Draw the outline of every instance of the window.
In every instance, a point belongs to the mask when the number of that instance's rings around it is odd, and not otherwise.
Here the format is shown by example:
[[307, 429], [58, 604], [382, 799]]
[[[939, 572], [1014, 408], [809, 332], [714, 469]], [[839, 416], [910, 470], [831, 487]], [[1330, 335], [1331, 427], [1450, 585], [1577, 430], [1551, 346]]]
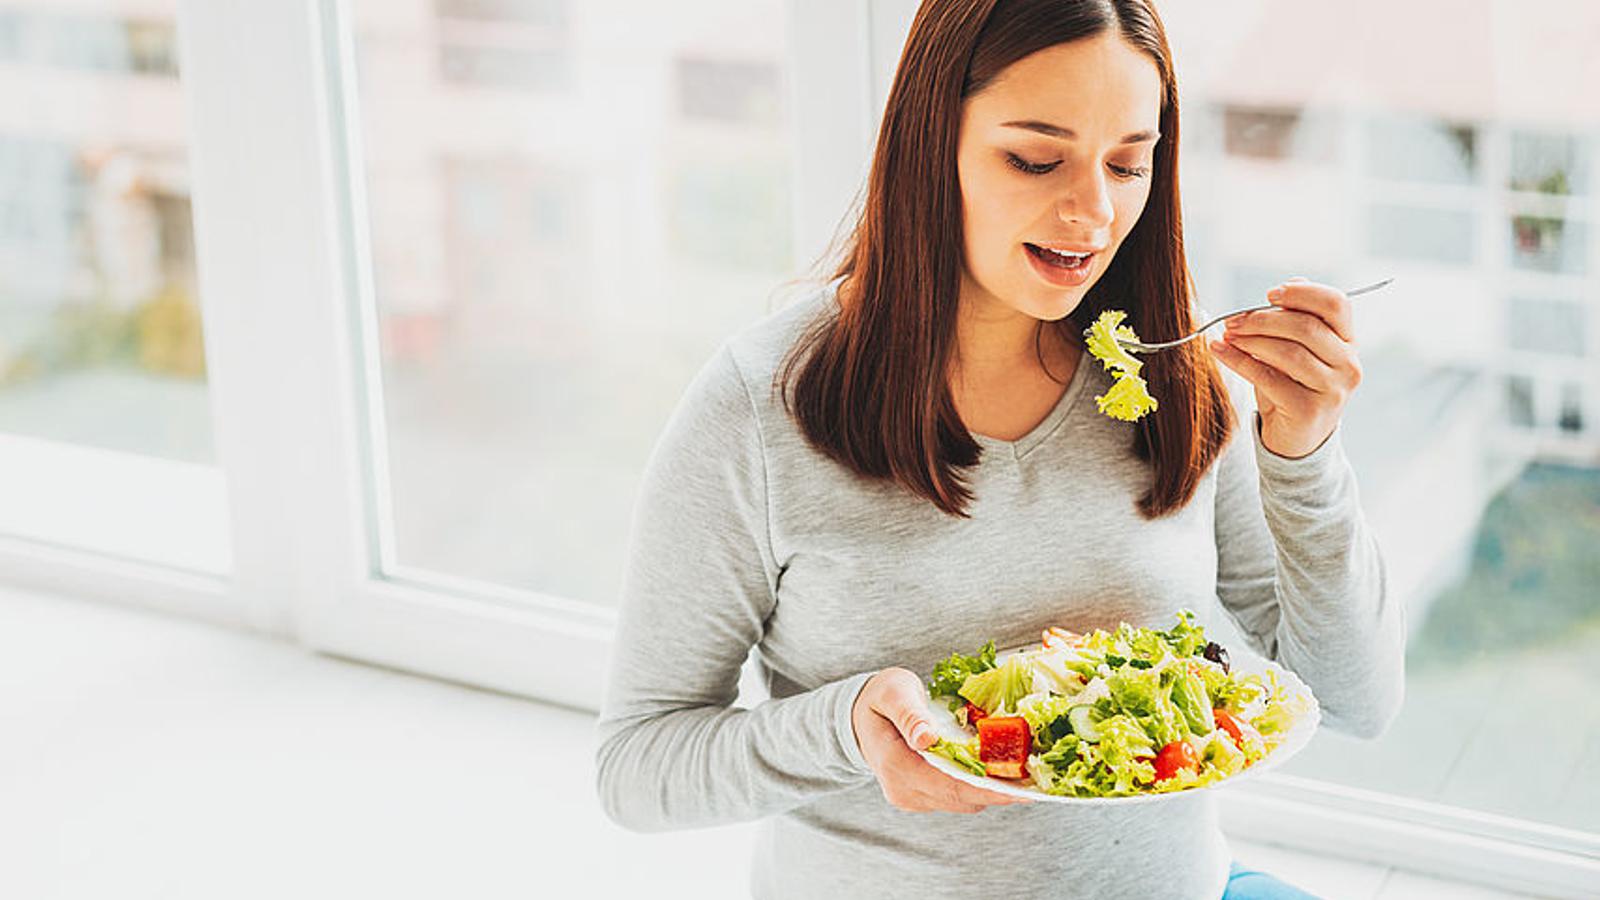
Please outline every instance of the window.
[[1508, 421], [1513, 425], [1524, 428], [1532, 428], [1537, 420], [1533, 379], [1524, 375], [1513, 375], [1506, 378], [1506, 400]]
[[1300, 116], [1297, 110], [1263, 110], [1228, 107], [1224, 110], [1225, 148], [1229, 155], [1281, 159], [1290, 155], [1290, 147]]
[[[1267, 303], [1266, 293], [1289, 277], [1281, 267], [1245, 264], [1233, 267], [1230, 273], [1229, 288], [1224, 298], [1219, 298], [1213, 308], [1212, 302], [1201, 302], [1206, 312], [1214, 315], [1229, 311]], [[1331, 283], [1337, 279], [1331, 274], [1308, 270], [1292, 273], [1323, 283]]]
[[1279, 108], [1227, 105], [1222, 108], [1224, 151], [1231, 156], [1275, 160], [1297, 160], [1324, 163], [1332, 161], [1336, 156], [1338, 145], [1333, 139], [1336, 135], [1335, 125], [1324, 116], [1309, 114], [1302, 108]]
[[1518, 298], [1514, 297], [1508, 303], [1507, 341], [1511, 348], [1529, 352], [1584, 357], [1586, 349], [1587, 319], [1585, 306], [1577, 302]]
[[[730, 331], [766, 312], [768, 295], [789, 275], [794, 256], [790, 201], [792, 170], [785, 109], [785, 10], [781, 2], [706, 4], [675, 12], [669, 29], [642, 3], [438, 2], [431, 16], [404, 5], [358, 0], [352, 4], [377, 320], [381, 337], [381, 381], [370, 400], [380, 409], [382, 461], [374, 475], [385, 516], [383, 572], [407, 583], [448, 577], [608, 606], [615, 603], [635, 486], [651, 445], [689, 378]], [[414, 61], [436, 36], [559, 55], [560, 66], [431, 73]], [[497, 90], [514, 85], [539, 89], [526, 95]], [[706, 48], [739, 51], [736, 59], [713, 55]]]
[[1476, 127], [1441, 119], [1376, 114], [1369, 122], [1367, 168], [1372, 175], [1390, 179], [1447, 184], [1472, 184], [1478, 180], [1479, 135]]
[[175, 30], [172, 18], [134, 18], [111, 14], [117, 9], [112, 3], [103, 11], [46, 12], [42, 9], [0, 9], [0, 61], [102, 72], [176, 76]]
[[1517, 131], [1511, 134], [1511, 168], [1508, 183], [1512, 190], [1562, 196], [1583, 196], [1590, 190], [1591, 164], [1594, 154], [1591, 143], [1571, 135], [1566, 135]]
[[1584, 421], [1582, 403], [1582, 389], [1577, 383], [1567, 383], [1562, 385], [1560, 406], [1557, 424], [1560, 431], [1575, 433], [1581, 433], [1584, 429]]
[[[1545, 102], [1584, 81], [1576, 50], [1556, 53], [1533, 15], [1489, 18], [1487, 11], [1460, 10], [1456, 38], [1430, 46], [1378, 42], [1361, 24], [1324, 16], [1312, 7], [1270, 4], [1238, 17], [1168, 14], [1168, 34], [1180, 72], [1200, 73], [1179, 84], [1184, 110], [1222, 109], [1222, 146], [1185, 140], [1182, 155], [1187, 246], [1204, 306], [1240, 305], [1263, 285], [1300, 273], [1346, 288], [1395, 274], [1395, 291], [1354, 304], [1366, 375], [1341, 424], [1369, 521], [1384, 550], [1391, 590], [1406, 609], [1410, 638], [1406, 705], [1389, 733], [1373, 743], [1322, 733], [1266, 790], [1307, 798], [1308, 817], [1331, 805], [1346, 815], [1384, 805], [1394, 817], [1470, 833], [1512, 835], [1529, 846], [1551, 846], [1540, 829], [1563, 828], [1575, 853], [1593, 856], [1600, 809], [1592, 791], [1594, 719], [1572, 716], [1587, 660], [1600, 652], [1593, 555], [1598, 445], [1583, 413], [1597, 355], [1591, 299], [1599, 295], [1592, 224], [1599, 121], [1590, 105]], [[1481, 700], [1515, 690], [1519, 719], [1542, 735], [1511, 780], [1502, 776], [1506, 749], [1499, 719]], [[1348, 54], [1296, 43], [1279, 79], [1261, 79], [1261, 61], [1277, 59], [1263, 35], [1318, 33], [1318, 45], [1362, 49]], [[1415, 834], [1372, 817], [1369, 852], [1416, 859]], [[1326, 166], [1289, 168], [1315, 144], [1328, 147]], [[1594, 10], [1561, 28], [1600, 26]], [[1317, 142], [1306, 137], [1313, 121], [1330, 123]], [[1308, 826], [1301, 839], [1319, 843], [1323, 834]], [[1468, 852], [1440, 838], [1455, 860]], [[1287, 828], [1279, 811], [1272, 837]]]
[[[110, 3], [102, 12], [83, 4], [69, 13], [34, 8], [0, 9], [0, 75], [9, 90], [26, 90], [31, 102], [9, 104], [0, 131], [0, 497], [0, 534], [202, 571], [221, 572], [228, 568], [227, 526], [212, 440], [204, 340], [196, 279], [186, 133], [171, 17], [126, 18]], [[98, 521], [67, 511], [115, 507]]]
[[684, 119], [772, 127], [781, 111], [779, 68], [771, 62], [758, 63], [692, 58], [683, 58], [677, 62], [680, 113]]
[[1528, 270], [1582, 275], [1587, 269], [1588, 228], [1583, 224], [1562, 218], [1521, 215], [1510, 218], [1511, 260], [1516, 268]]
[[[436, 29], [440, 76], [444, 82], [471, 86], [507, 88], [517, 90], [551, 92], [570, 91], [574, 79], [568, 0], [438, 0], [432, 29]], [[412, 12], [412, 27], [419, 25], [420, 14]], [[375, 34], [370, 40], [383, 40]]]
[[1387, 204], [1374, 204], [1368, 211], [1365, 232], [1367, 250], [1373, 257], [1466, 266], [1473, 262], [1475, 256], [1476, 224], [1469, 211], [1406, 207]]
[[550, 26], [564, 26], [567, 21], [569, 0], [435, 0], [437, 15], [442, 18]]

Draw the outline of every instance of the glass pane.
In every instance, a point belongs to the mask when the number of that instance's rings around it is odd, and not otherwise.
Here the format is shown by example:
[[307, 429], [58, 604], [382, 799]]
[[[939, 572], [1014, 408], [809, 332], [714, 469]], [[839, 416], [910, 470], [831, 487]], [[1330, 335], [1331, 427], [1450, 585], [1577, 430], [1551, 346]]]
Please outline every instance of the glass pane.
[[1569, 383], [1562, 386], [1561, 403], [1557, 425], [1563, 432], [1581, 433], [1583, 429], [1582, 387], [1575, 383]]
[[618, 592], [624, 540], [639, 474], [671, 408], [694, 373], [728, 333], [760, 316], [791, 269], [790, 140], [787, 132], [785, 18], [782, 0], [661, 5], [640, 0], [442, 0], [426, 5], [357, 0], [352, 5], [382, 368], [389, 520], [381, 524], [393, 551], [390, 575], [435, 572], [610, 605]]
[[1471, 262], [1475, 251], [1475, 222], [1470, 212], [1451, 209], [1425, 209], [1379, 204], [1370, 207], [1366, 229], [1368, 250], [1374, 257], [1464, 265]]
[[1531, 378], [1521, 375], [1511, 375], [1506, 380], [1506, 407], [1508, 419], [1513, 425], [1526, 428], [1532, 428], [1537, 422], [1533, 383]]
[[208, 462], [213, 459], [200, 317], [197, 303], [183, 105], [175, 64], [175, 30], [171, 12], [156, 18], [144, 2], [137, 17], [122, 14], [109, 2], [105, 11], [50, 12], [36, 4], [0, 5], [0, 229], [0, 430], [182, 460]]
[[1573, 302], [1512, 297], [1508, 304], [1507, 342], [1511, 348], [1525, 351], [1583, 357], [1585, 353], [1588, 315], [1584, 305]]
[[1477, 169], [1477, 132], [1473, 126], [1431, 117], [1376, 115], [1370, 121], [1368, 140], [1368, 170], [1371, 175], [1395, 179], [1460, 184], [1474, 182]]
[[1229, 105], [1221, 109], [1224, 149], [1229, 156], [1271, 159], [1295, 158], [1305, 161], [1330, 162], [1335, 161], [1339, 145], [1333, 138], [1337, 135], [1336, 123], [1307, 116], [1304, 107], [1270, 108]]
[[1584, 224], [1553, 217], [1517, 216], [1510, 219], [1511, 255], [1515, 268], [1536, 271], [1583, 274], [1586, 268], [1588, 231]]
[[[1286, 770], [1296, 774], [1594, 832], [1600, 831], [1600, 705], [1593, 702], [1592, 662], [1600, 652], [1600, 517], [1600, 434], [1590, 414], [1600, 363], [1592, 332], [1600, 291], [1589, 215], [1600, 151], [1600, 115], [1572, 89], [1588, 80], [1580, 53], [1549, 51], [1536, 12], [1490, 18], [1488, 7], [1452, 9], [1452, 39], [1433, 43], [1376, 41], [1365, 23], [1328, 16], [1314, 5], [1274, 4], [1226, 18], [1182, 11], [1180, 3], [1167, 18], [1179, 70], [1201, 74], [1179, 83], [1184, 110], [1200, 111], [1201, 135], [1223, 128], [1221, 140], [1184, 141], [1185, 227], [1203, 306], [1219, 309], [1259, 301], [1266, 286], [1298, 273], [1350, 287], [1395, 274], [1393, 289], [1354, 301], [1365, 375], [1341, 426], [1369, 520], [1383, 545], [1393, 599], [1406, 605], [1410, 637], [1406, 704], [1389, 733], [1370, 743], [1325, 730]], [[1563, 29], [1600, 29], [1600, 5], [1563, 4]], [[1316, 47], [1294, 40], [1275, 50], [1273, 36], [1318, 33]]]
[[[184, 101], [176, 67], [176, 2], [80, 2], [58, 9], [51, 4], [0, 2], [0, 481], [0, 531], [193, 568], [226, 569], [226, 527], [211, 432], [201, 317], [197, 300]], [[81, 513], [88, 503], [102, 512], [92, 521]], [[64, 517], [63, 506], [81, 511]]]
[[1511, 171], [1508, 183], [1515, 190], [1558, 195], [1586, 195], [1589, 189], [1590, 165], [1594, 152], [1588, 142], [1572, 135], [1520, 132], [1514, 132], [1511, 141]]

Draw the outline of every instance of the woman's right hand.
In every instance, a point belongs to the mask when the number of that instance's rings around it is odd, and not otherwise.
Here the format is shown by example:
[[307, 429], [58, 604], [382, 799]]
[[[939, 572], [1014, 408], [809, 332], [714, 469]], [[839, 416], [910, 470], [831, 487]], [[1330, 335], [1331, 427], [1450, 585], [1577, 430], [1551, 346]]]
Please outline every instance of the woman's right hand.
[[1034, 801], [979, 788], [945, 774], [924, 760], [915, 750], [925, 749], [937, 739], [927, 715], [927, 693], [919, 677], [908, 669], [895, 667], [876, 672], [865, 684], [855, 700], [851, 715], [853, 729], [863, 756], [876, 776], [886, 800], [897, 808], [909, 811], [979, 812], [990, 806]]

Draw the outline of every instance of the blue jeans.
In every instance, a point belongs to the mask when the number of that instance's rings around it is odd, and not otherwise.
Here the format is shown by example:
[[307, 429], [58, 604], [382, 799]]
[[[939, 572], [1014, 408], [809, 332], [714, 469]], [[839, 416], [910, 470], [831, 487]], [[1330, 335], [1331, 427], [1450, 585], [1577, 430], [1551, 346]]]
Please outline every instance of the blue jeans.
[[1223, 900], [1318, 900], [1316, 896], [1286, 883], [1266, 873], [1248, 869], [1235, 862], [1231, 864], [1229, 878]]

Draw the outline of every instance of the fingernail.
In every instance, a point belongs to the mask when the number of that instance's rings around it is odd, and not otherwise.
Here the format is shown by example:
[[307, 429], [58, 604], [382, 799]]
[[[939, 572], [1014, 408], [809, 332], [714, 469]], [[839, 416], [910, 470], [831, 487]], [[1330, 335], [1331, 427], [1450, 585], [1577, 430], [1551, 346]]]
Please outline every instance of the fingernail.
[[1219, 340], [1213, 340], [1209, 342], [1210, 349], [1215, 353], [1223, 353], [1229, 349], [1223, 341]]
[[931, 733], [929, 729], [920, 725], [913, 729], [912, 740], [914, 745], [921, 748], [925, 739], [931, 737]]
[[1269, 291], [1267, 295], [1269, 300], [1278, 300], [1284, 295], [1284, 287], [1278, 286]]

